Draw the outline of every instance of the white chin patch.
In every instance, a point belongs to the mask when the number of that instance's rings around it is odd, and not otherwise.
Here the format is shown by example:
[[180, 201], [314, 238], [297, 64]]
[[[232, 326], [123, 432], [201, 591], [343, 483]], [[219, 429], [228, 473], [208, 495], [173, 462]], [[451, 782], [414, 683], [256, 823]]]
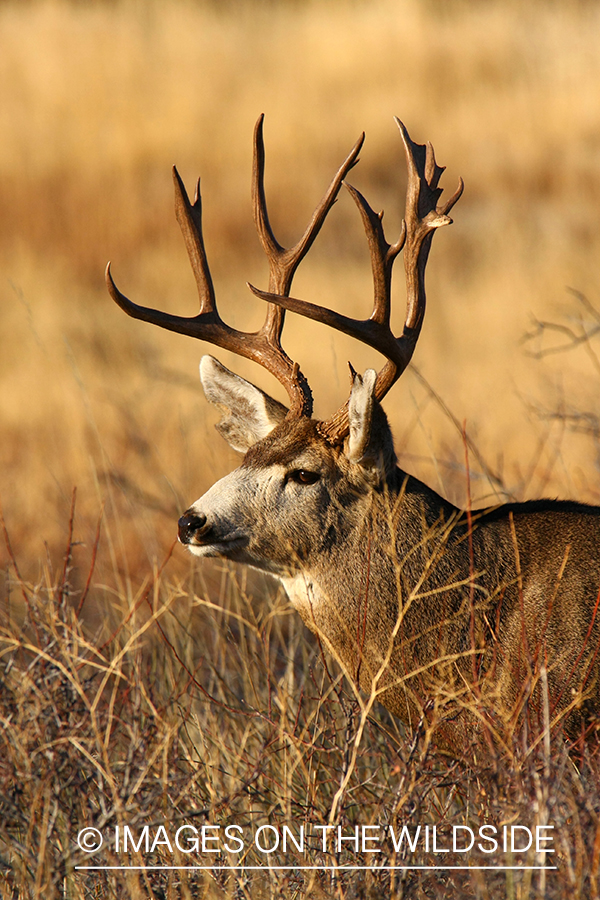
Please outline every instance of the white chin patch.
[[230, 537], [232, 538], [211, 544], [195, 544], [191, 543], [186, 545], [190, 552], [199, 557], [219, 557], [225, 559], [240, 559], [238, 552], [248, 543], [244, 537]]
[[192, 554], [198, 557], [213, 557], [223, 555], [217, 545], [203, 545], [187, 544], [186, 547]]

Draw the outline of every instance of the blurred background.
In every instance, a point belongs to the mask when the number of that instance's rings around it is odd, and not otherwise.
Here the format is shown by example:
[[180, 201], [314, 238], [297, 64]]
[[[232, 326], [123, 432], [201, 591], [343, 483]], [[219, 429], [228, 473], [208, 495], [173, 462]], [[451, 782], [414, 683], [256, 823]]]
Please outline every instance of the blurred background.
[[[202, 176], [205, 239], [222, 316], [244, 330], [260, 327], [263, 311], [245, 282], [267, 287], [267, 270], [252, 223], [250, 200], [251, 138], [257, 116], [265, 112], [268, 204], [275, 233], [283, 244], [295, 243], [340, 162], [363, 129], [368, 137], [351, 180], [384, 215], [389, 240], [396, 240], [403, 213], [406, 168], [393, 114], [404, 120], [414, 140], [433, 142], [448, 196], [462, 175], [466, 192], [453, 212], [454, 224], [435, 236], [428, 269], [428, 312], [414, 364], [385, 401], [402, 466], [457, 503], [467, 504], [466, 426], [472, 505], [556, 495], [600, 504], [599, 450], [600, 369], [594, 335], [600, 324], [600, 53], [600, 6], [595, 2], [491, 0], [310, 0], [306, 2], [111, 0], [92, 2], [0, 2], [0, 494], [9, 542], [0, 546], [3, 566], [12, 553], [24, 577], [37, 580], [59, 563], [66, 543], [73, 488], [77, 488], [74, 538], [91, 552], [101, 514], [98, 579], [108, 569], [134, 585], [164, 559], [175, 536], [177, 516], [239, 459], [212, 429], [218, 414], [207, 406], [199, 384], [196, 365], [208, 346], [128, 318], [109, 300], [102, 273], [109, 258], [118, 287], [137, 302], [185, 315], [196, 312], [195, 286], [172, 209], [171, 164], [176, 163], [191, 193], [198, 174]], [[372, 286], [366, 242], [354, 203], [344, 192], [294, 283], [293, 294], [365, 318], [371, 310]], [[359, 369], [382, 363], [374, 353], [322, 327], [289, 316], [283, 343], [307, 374], [315, 394], [317, 416], [326, 416], [346, 400], [348, 358]], [[281, 387], [259, 368], [215, 349], [221, 361], [284, 400]], [[400, 329], [404, 314], [403, 263], [398, 263], [394, 291], [394, 321]], [[187, 570], [188, 559], [178, 546], [171, 563], [174, 572]]]

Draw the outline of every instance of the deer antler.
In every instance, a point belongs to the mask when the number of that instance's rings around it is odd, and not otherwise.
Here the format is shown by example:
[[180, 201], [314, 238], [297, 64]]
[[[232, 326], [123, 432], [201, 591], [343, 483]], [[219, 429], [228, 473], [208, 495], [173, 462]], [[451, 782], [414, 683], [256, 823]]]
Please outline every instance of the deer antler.
[[[252, 333], [243, 332], [226, 325], [217, 311], [216, 298], [205, 250], [202, 232], [202, 211], [199, 180], [196, 189], [194, 202], [190, 203], [186, 190], [174, 166], [175, 209], [197, 285], [200, 301], [200, 310], [196, 316], [182, 317], [135, 304], [119, 291], [112, 277], [109, 263], [106, 270], [106, 280], [110, 296], [128, 315], [173, 331], [207, 341], [258, 363], [276, 377], [285, 388], [290, 398], [290, 416], [310, 416], [312, 411], [312, 397], [309, 385], [298, 365], [289, 358], [280, 344], [285, 312], [281, 305], [269, 302], [265, 321], [261, 329]], [[357, 161], [364, 139], [364, 133], [358, 140], [338, 170], [300, 240], [293, 248], [285, 249], [276, 240], [269, 222], [264, 187], [264, 162], [263, 118], [262, 114], [255, 125], [252, 188], [254, 217], [261, 244], [268, 258], [270, 273], [269, 288], [278, 299], [288, 296], [296, 269], [310, 248], [337, 196], [344, 178]]]
[[[255, 294], [268, 302], [330, 326], [360, 340], [382, 353], [389, 360], [377, 375], [375, 394], [378, 400], [382, 399], [408, 366], [419, 336], [424, 316], [426, 301], [424, 275], [434, 230], [452, 222], [448, 214], [462, 194], [464, 186], [461, 178], [456, 191], [445, 204], [437, 206], [442, 191], [438, 184], [444, 168], [437, 165], [432, 144], [420, 145], [413, 142], [402, 122], [396, 118], [406, 153], [408, 177], [405, 216], [398, 241], [391, 246], [386, 240], [382, 223], [383, 213], [376, 214], [361, 193], [350, 185], [346, 186], [361, 212], [370, 251], [374, 285], [374, 302], [372, 314], [367, 320], [356, 320], [321, 306], [297, 299], [251, 288]], [[407, 295], [407, 307], [403, 332], [396, 338], [390, 328], [391, 282], [393, 263], [403, 247]], [[348, 401], [328, 421], [320, 423], [319, 428], [322, 435], [333, 444], [341, 443], [349, 432], [348, 405]]]

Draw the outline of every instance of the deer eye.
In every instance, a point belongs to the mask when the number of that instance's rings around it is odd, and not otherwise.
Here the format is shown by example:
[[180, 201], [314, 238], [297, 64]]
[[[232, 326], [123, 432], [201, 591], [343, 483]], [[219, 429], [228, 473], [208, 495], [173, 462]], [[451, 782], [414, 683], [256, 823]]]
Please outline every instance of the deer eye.
[[313, 472], [302, 469], [298, 469], [289, 473], [288, 479], [300, 484], [309, 485], [316, 483], [320, 479], [320, 474], [316, 472]]

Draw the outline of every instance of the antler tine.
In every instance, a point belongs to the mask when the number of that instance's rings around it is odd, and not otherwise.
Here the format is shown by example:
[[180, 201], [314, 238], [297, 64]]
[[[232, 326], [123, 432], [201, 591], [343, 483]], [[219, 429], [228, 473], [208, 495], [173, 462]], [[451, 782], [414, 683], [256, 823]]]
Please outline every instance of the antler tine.
[[[202, 230], [202, 209], [199, 180], [192, 204], [179, 175], [174, 167], [175, 209], [197, 285], [200, 301], [200, 310], [196, 316], [186, 317], [170, 314], [134, 303], [121, 293], [113, 280], [109, 263], [106, 270], [106, 280], [110, 296], [128, 315], [173, 331], [207, 341], [258, 363], [278, 379], [290, 396], [290, 416], [310, 416], [312, 411], [312, 397], [309, 385], [297, 364], [292, 361], [281, 347], [280, 339], [285, 311], [275, 306], [269, 306], [265, 323], [258, 332], [248, 333], [239, 331], [227, 325], [218, 314], [214, 288], [206, 255]], [[290, 250], [283, 249], [275, 239], [268, 219], [264, 189], [264, 148], [261, 115], [255, 128], [253, 186], [255, 217], [261, 241], [269, 259], [270, 269], [270, 286], [279, 293], [288, 292], [295, 270], [315, 239], [347, 173], [356, 162], [364, 136], [358, 141], [338, 171], [300, 241]]]
[[181, 230], [192, 269], [197, 284], [200, 301], [200, 315], [213, 311], [217, 317], [215, 292], [205, 250], [202, 227], [202, 204], [199, 177], [196, 184], [194, 202], [190, 203], [188, 195], [182, 180], [175, 166], [173, 166], [173, 174], [175, 197], [175, 211], [177, 220]]
[[232, 329], [223, 322], [217, 311], [215, 294], [204, 246], [202, 230], [202, 209], [199, 179], [197, 183], [194, 204], [190, 203], [188, 195], [176, 167], [173, 167], [173, 175], [175, 198], [175, 210], [197, 285], [200, 299], [200, 310], [196, 316], [186, 317], [170, 314], [134, 303], [119, 291], [112, 277], [110, 262], [106, 269], [106, 282], [111, 297], [128, 315], [173, 331], [206, 340], [228, 349], [236, 349], [231, 346], [242, 333]]
[[109, 263], [106, 270], [106, 279], [109, 292], [113, 300], [130, 316], [213, 344], [256, 362], [276, 377], [285, 388], [290, 400], [290, 416], [310, 416], [312, 412], [312, 395], [308, 383], [296, 364], [287, 356], [281, 347], [264, 328], [257, 332], [248, 333], [232, 328], [222, 320], [217, 310], [215, 294], [204, 246], [202, 231], [200, 190], [198, 181], [194, 203], [191, 203], [179, 174], [174, 168], [175, 209], [198, 288], [200, 300], [200, 309], [197, 315], [189, 317], [175, 315], [133, 303], [118, 289], [112, 277]]
[[344, 315], [322, 306], [299, 299], [262, 291], [250, 285], [254, 294], [269, 303], [305, 316], [354, 337], [378, 350], [387, 356], [399, 355], [400, 349], [397, 340], [391, 332], [389, 322], [391, 273], [394, 260], [402, 248], [405, 240], [405, 226], [403, 222], [400, 238], [394, 245], [390, 245], [385, 238], [382, 225], [382, 215], [374, 212], [362, 194], [350, 185], [345, 185], [361, 211], [370, 249], [374, 284], [374, 302], [373, 311], [369, 319], [360, 321]]
[[363, 195], [351, 185], [345, 184], [346, 188], [354, 200], [361, 214], [370, 251], [374, 290], [374, 300], [373, 311], [369, 319], [389, 329], [391, 306], [391, 280], [394, 261], [404, 245], [406, 237], [406, 226], [403, 220], [400, 235], [395, 245], [390, 245], [385, 238], [383, 227], [383, 212], [376, 214]]
[[[344, 179], [356, 163], [365, 138], [364, 131], [334, 176], [324, 196], [315, 210], [303, 235], [293, 247], [286, 249], [276, 239], [269, 220], [264, 185], [265, 157], [263, 132], [264, 114], [257, 121], [254, 133], [254, 148], [252, 190], [253, 211], [255, 224], [261, 244], [268, 260], [270, 273], [269, 282], [269, 292], [282, 296], [288, 296], [296, 269], [311, 247], [321, 228], [329, 211], [336, 199]], [[273, 339], [279, 341], [284, 322], [285, 310], [277, 305], [269, 304], [264, 330], [270, 334]]]
[[200, 180], [197, 181], [194, 202], [190, 203], [188, 195], [177, 169], [173, 166], [173, 175], [176, 217], [181, 229], [189, 258], [197, 285], [200, 301], [200, 309], [198, 315], [193, 317], [174, 316], [155, 309], [135, 304], [119, 291], [111, 275], [111, 264], [108, 263], [105, 274], [108, 289], [112, 298], [128, 315], [192, 337], [202, 338], [208, 327], [214, 331], [213, 343], [219, 332], [215, 329], [222, 328], [224, 336], [233, 331], [221, 320], [217, 311], [215, 293], [204, 245], [202, 229], [202, 207], [200, 189]]
[[[382, 399], [407, 367], [413, 354], [424, 317], [426, 300], [424, 278], [426, 263], [435, 229], [452, 222], [448, 214], [463, 192], [464, 185], [461, 178], [457, 190], [443, 206], [437, 206], [442, 190], [437, 186], [444, 169], [437, 165], [431, 144], [421, 145], [414, 143], [400, 120], [395, 119], [401, 133], [408, 165], [408, 178], [405, 216], [399, 240], [391, 246], [385, 239], [382, 222], [383, 213], [377, 215], [359, 191], [347, 185], [361, 213], [370, 251], [374, 285], [374, 306], [370, 318], [362, 321], [350, 318], [318, 305], [297, 299], [253, 290], [256, 295], [269, 302], [328, 325], [366, 343], [386, 356], [388, 361], [377, 375], [375, 394], [378, 400]], [[404, 247], [407, 298], [406, 316], [402, 334], [396, 338], [390, 328], [391, 277], [394, 260]], [[320, 432], [332, 443], [341, 443], [349, 431], [348, 407], [348, 401], [326, 422], [320, 423]]]
[[408, 178], [405, 216], [407, 235], [404, 257], [407, 294], [407, 309], [405, 329], [416, 333], [415, 342], [421, 327], [425, 310], [425, 291], [424, 278], [426, 265], [435, 229], [453, 223], [448, 214], [463, 193], [464, 183], [460, 177], [457, 190], [442, 207], [437, 205], [443, 190], [437, 186], [445, 167], [437, 166], [433, 148], [430, 142], [420, 145], [412, 141], [404, 124], [395, 117], [404, 145], [408, 169]]

